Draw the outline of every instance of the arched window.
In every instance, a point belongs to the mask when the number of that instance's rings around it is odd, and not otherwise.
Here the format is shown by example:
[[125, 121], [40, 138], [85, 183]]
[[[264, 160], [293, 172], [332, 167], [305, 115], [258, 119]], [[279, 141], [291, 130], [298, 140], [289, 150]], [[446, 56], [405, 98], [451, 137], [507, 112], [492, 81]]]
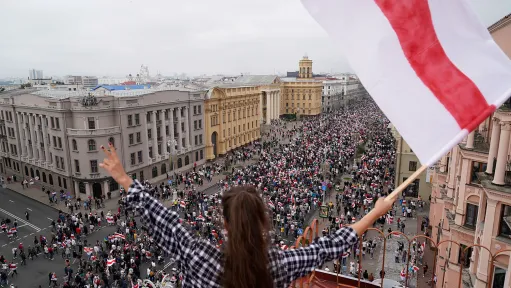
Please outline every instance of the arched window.
[[182, 160], [183, 159], [179, 158], [178, 157], [177, 166], [178, 169], [182, 167]]
[[189, 165], [189, 156], [187, 156], [189, 155], [185, 156], [185, 166], [188, 165]]
[[109, 139], [109, 143], [111, 143], [111, 145], [115, 147], [115, 141], [114, 137], [110, 137]]
[[49, 174], [49, 184], [52, 185], [53, 185], [53, 178], [51, 174]]
[[25, 175], [28, 176], [29, 176], [29, 171], [27, 166], [25, 166]]
[[77, 141], [74, 139], [72, 141], [72, 148], [74, 151], [78, 151]]
[[152, 169], [152, 177], [154, 178], [158, 176], [158, 171], [156, 166], [155, 165]]
[[89, 151], [95, 151], [96, 149], [96, 144], [95, 140], [91, 139], [87, 141], [89, 142], [88, 143]]
[[84, 182], [79, 182], [79, 193], [86, 194], [86, 188]]
[[35, 177], [33, 168], [30, 168], [30, 175], [33, 179]]
[[166, 169], [166, 165], [164, 162], [161, 166], [161, 173], [162, 175], [166, 173], [167, 172]]
[[46, 173], [44, 172], [42, 172], [42, 179], [44, 183], [47, 183]]
[[40, 180], [40, 174], [39, 170], [36, 170], [36, 175]]

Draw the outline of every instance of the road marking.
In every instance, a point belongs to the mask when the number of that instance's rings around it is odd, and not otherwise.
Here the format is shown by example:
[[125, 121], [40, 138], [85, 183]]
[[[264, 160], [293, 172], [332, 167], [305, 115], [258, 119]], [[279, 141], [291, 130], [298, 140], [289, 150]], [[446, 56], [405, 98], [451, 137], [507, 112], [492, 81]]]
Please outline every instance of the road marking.
[[12, 200], [8, 200], [13, 203], [15, 202]]
[[48, 217], [46, 218], [49, 219], [51, 221], [53, 221], [53, 219]]
[[22, 238], [24, 238], [28, 237], [28, 235], [26, 235]]
[[27, 209], [27, 210], [32, 211], [32, 209], [28, 208]]
[[17, 220], [22, 223], [23, 223], [32, 228], [38, 232], [41, 230], [40, 228], [34, 225], [19, 217], [1, 208], [0, 207], [0, 212], [1, 212]]
[[4, 244], [4, 245], [1, 246], [3, 247], [7, 245], [8, 244]]

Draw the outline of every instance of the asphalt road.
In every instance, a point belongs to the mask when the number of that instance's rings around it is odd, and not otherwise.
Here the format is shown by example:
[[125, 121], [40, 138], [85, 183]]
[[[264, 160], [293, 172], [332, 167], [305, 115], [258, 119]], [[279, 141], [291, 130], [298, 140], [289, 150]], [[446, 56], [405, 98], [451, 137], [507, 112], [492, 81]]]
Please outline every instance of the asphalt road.
[[[3, 255], [9, 262], [12, 258], [12, 248], [17, 246], [22, 242], [25, 248], [34, 244], [33, 243], [34, 236], [44, 235], [49, 241], [51, 238], [51, 219], [57, 218], [58, 210], [10, 190], [0, 188], [0, 218], [10, 218], [13, 222], [15, 218], [18, 223], [18, 238], [9, 240], [5, 233], [0, 233], [0, 255]], [[33, 260], [27, 259], [27, 266], [21, 266], [21, 260], [19, 257], [13, 261], [18, 264], [18, 276], [9, 277], [9, 283], [13, 283], [19, 287], [36, 287], [48, 285], [48, 274], [55, 271], [60, 283], [64, 274], [65, 261], [60, 254], [54, 256], [54, 260], [45, 259], [41, 253], [38, 257]], [[115, 226], [103, 226], [100, 230], [91, 234], [86, 238], [89, 243], [94, 243], [98, 240], [102, 241], [106, 236], [115, 232]], [[146, 276], [146, 270], [149, 264], [143, 263], [141, 269], [142, 278]], [[157, 268], [168, 270], [172, 267], [166, 258], [166, 263]], [[29, 222], [25, 217], [25, 211], [29, 211]], [[75, 273], [77, 270], [77, 263], [71, 266]]]

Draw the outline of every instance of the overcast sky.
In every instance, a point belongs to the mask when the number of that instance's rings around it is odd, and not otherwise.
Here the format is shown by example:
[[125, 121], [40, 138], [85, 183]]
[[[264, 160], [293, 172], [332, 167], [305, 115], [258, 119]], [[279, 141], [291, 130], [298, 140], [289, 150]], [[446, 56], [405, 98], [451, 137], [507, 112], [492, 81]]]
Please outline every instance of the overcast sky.
[[[77, 75], [118, 76], [137, 73], [141, 64], [148, 65], [152, 76], [159, 70], [164, 76], [176, 73], [201, 74], [236, 74], [241, 73], [264, 74], [281, 73], [297, 69], [297, 61], [306, 53], [314, 61], [314, 72], [336, 72], [351, 71], [343, 56], [337, 52], [334, 44], [303, 8], [299, 0], [81, 0], [1, 0], [0, 17], [0, 77], [27, 77], [29, 68], [43, 69], [45, 76], [73, 74]], [[511, 12], [511, 0], [470, 0], [486, 27]]]

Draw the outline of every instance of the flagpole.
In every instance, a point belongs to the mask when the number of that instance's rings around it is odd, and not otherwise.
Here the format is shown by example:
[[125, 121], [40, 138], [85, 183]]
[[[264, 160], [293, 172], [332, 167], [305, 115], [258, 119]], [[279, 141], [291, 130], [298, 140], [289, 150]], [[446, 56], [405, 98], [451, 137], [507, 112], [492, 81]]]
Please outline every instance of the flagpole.
[[399, 194], [417, 178], [419, 177], [421, 173], [425, 171], [428, 167], [427, 165], [422, 165], [422, 166], [400, 185], [391, 193], [385, 198], [385, 201], [394, 202], [397, 198]]

